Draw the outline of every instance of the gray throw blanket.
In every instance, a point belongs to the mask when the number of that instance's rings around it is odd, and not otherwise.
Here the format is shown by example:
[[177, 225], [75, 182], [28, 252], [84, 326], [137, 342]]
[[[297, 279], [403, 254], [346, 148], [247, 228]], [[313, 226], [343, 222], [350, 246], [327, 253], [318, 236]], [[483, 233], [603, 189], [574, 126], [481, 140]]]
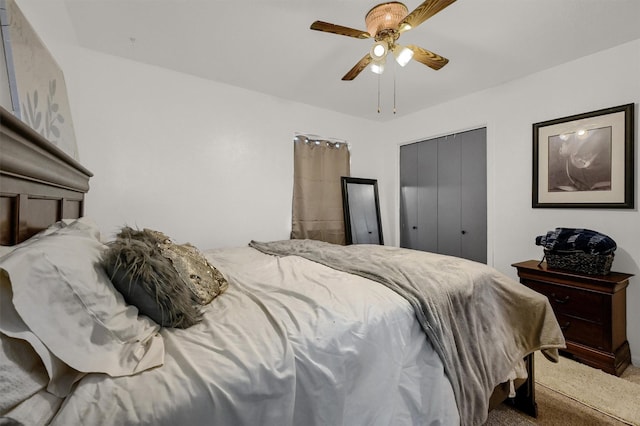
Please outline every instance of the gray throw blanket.
[[565, 346], [564, 339], [547, 298], [514, 281], [489, 266], [459, 258], [388, 246], [368, 245], [341, 246], [312, 240], [286, 240], [267, 243], [251, 241], [250, 246], [264, 253], [279, 256], [296, 255], [338, 270], [358, 275], [379, 282], [401, 295], [413, 306], [417, 318], [441, 359], [454, 391], [462, 425], [479, 425], [486, 420], [490, 395], [497, 384], [506, 381], [515, 363], [529, 353], [541, 349], [550, 360], [558, 362], [558, 349]]

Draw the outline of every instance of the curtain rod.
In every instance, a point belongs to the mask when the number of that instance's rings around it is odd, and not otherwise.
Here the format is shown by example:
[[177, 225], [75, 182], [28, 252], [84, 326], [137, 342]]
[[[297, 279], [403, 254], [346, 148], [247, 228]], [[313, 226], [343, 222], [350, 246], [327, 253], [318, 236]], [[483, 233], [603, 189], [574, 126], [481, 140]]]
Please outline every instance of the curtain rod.
[[336, 138], [319, 136], [319, 135], [310, 134], [295, 132], [294, 140], [300, 137], [304, 138], [310, 141], [317, 142], [328, 142], [334, 144], [346, 144], [350, 149], [350, 144], [345, 140]]

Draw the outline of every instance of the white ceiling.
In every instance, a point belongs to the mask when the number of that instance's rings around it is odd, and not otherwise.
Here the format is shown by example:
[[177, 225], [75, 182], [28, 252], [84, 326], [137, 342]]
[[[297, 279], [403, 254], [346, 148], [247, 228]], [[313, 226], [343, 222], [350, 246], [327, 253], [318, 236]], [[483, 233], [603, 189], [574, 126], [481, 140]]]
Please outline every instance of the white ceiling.
[[[80, 44], [84, 47], [275, 96], [381, 122], [393, 118], [394, 67], [389, 67], [380, 79], [367, 68], [352, 82], [341, 81], [341, 77], [367, 53], [373, 41], [308, 30], [313, 20], [321, 20], [366, 31], [364, 16], [377, 2], [370, 0], [65, 0], [66, 6]], [[397, 117], [474, 92], [482, 90], [605, 49], [640, 38], [640, 0], [458, 0], [418, 27], [403, 34], [399, 40], [400, 44], [415, 44], [448, 58], [450, 63], [437, 72], [413, 60], [406, 68], [395, 67]], [[409, 12], [418, 6], [421, 0], [405, 0]], [[380, 86], [381, 113], [377, 113], [378, 82]]]

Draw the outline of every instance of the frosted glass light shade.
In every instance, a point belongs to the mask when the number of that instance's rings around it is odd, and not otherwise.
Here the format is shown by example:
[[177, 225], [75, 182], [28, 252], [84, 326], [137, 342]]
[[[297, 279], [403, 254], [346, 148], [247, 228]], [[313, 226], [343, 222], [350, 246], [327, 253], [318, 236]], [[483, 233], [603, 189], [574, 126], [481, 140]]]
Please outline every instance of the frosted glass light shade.
[[382, 41], [378, 41], [373, 45], [371, 49], [370, 54], [373, 60], [382, 60], [386, 55], [388, 51], [388, 46], [386, 42]]
[[396, 61], [399, 65], [403, 67], [407, 65], [414, 56], [414, 52], [410, 49], [406, 47], [396, 46], [394, 50], [394, 54]]
[[371, 64], [371, 71], [377, 74], [382, 74], [384, 71], [385, 62], [384, 58], [381, 60], [377, 61], [373, 61]]

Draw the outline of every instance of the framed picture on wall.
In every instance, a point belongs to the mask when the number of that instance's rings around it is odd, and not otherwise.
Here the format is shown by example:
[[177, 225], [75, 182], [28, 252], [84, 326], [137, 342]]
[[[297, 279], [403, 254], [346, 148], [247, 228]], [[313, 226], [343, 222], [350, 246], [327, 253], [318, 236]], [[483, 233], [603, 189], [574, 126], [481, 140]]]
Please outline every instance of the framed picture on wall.
[[630, 209], [634, 208], [634, 131], [633, 127], [634, 113], [634, 103], [619, 106], [533, 124], [533, 179], [532, 208], [615, 208]]
[[78, 160], [78, 152], [64, 76], [60, 67], [19, 8], [15, 0], [0, 0], [0, 32], [6, 65], [11, 103], [11, 109], [14, 115], [74, 159]]

